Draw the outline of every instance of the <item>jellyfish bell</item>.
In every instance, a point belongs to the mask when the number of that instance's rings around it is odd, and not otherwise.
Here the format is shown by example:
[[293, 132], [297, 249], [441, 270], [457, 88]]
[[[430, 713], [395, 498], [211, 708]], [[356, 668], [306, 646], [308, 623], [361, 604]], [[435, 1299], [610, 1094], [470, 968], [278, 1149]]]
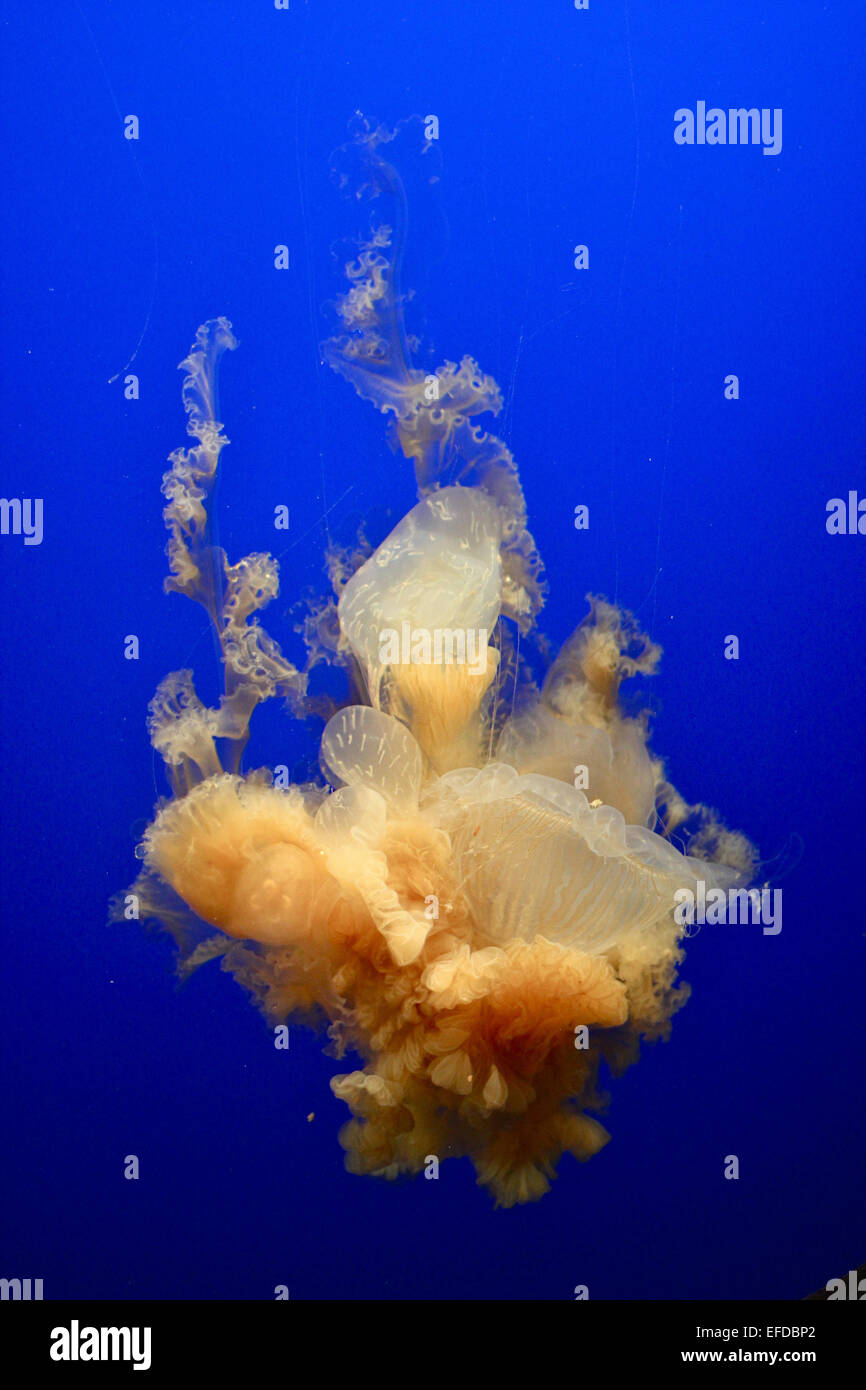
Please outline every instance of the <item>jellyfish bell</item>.
[[687, 857], [642, 825], [630, 825], [613, 805], [591, 805], [583, 792], [562, 781], [537, 773], [521, 774], [507, 763], [491, 763], [479, 771], [463, 770], [447, 773], [429, 790], [425, 809], [430, 815], [435, 797], [439, 822], [448, 834], [459, 879], [476, 924], [476, 939], [485, 944], [540, 937], [600, 956], [630, 935], [638, 935], [669, 923], [674, 893], [701, 880], [719, 887], [732, 881], [729, 872]]
[[423, 762], [419, 746], [408, 730], [396, 718], [367, 706], [347, 706], [334, 715], [325, 727], [321, 742], [320, 761], [326, 776], [336, 784], [372, 788], [397, 810], [411, 810], [417, 805], [422, 780]]
[[423, 751], [437, 768], [460, 766], [476, 760], [482, 731], [481, 704], [498, 668], [499, 653], [487, 640], [499, 617], [502, 605], [502, 565], [500, 552], [504, 521], [495, 501], [470, 487], [444, 487], [419, 501], [347, 583], [337, 605], [342, 634], [364, 671], [371, 704], [397, 714], [407, 723]]

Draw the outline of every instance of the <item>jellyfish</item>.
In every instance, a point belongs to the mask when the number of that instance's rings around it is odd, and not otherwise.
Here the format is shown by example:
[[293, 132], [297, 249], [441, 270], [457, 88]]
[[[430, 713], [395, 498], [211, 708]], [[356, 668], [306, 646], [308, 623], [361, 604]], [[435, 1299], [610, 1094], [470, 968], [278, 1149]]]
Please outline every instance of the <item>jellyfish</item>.
[[[619, 694], [623, 681], [655, 673], [661, 653], [631, 615], [598, 596], [538, 680], [527, 659], [545, 597], [545, 582], [515, 462], [505, 443], [477, 422], [502, 406], [498, 386], [469, 356], [429, 373], [414, 366], [399, 283], [402, 233], [376, 219], [346, 267], [348, 287], [337, 302], [338, 330], [322, 347], [322, 358], [387, 418], [393, 446], [414, 466], [419, 500], [376, 548], [327, 556], [333, 587], [333, 639], [323, 642], [321, 621], [307, 624], [307, 665], [295, 666], [261, 625], [260, 612], [279, 591], [278, 561], [263, 552], [232, 562], [211, 539], [214, 488], [226, 436], [215, 405], [219, 359], [238, 345], [226, 318], [203, 323], [181, 368], [190, 447], [173, 452], [163, 483], [169, 573], [165, 587], [202, 604], [217, 635], [224, 689], [215, 708], [201, 703], [189, 669], [167, 675], [150, 703], [148, 729], [171, 784], [137, 848], [142, 870], [133, 887], [140, 913], [173, 933], [184, 972], [217, 957], [272, 1022], [292, 1021], [320, 1030], [332, 1054], [356, 1064], [332, 1077], [332, 1090], [350, 1111], [340, 1137], [351, 1173], [393, 1178], [420, 1173], [432, 1159], [465, 1158], [500, 1208], [535, 1200], [548, 1191], [563, 1154], [587, 1161], [607, 1142], [600, 1067], [615, 1076], [637, 1059], [642, 1041], [664, 1038], [688, 991], [676, 978], [684, 953], [674, 894], [701, 881], [716, 888], [749, 882], [756, 852], [744, 835], [726, 830], [713, 810], [680, 797], [649, 747], [649, 716], [627, 713]], [[348, 694], [328, 712], [320, 740], [321, 779], [285, 786], [268, 768], [242, 768], [251, 716], [262, 701], [281, 696], [294, 718], [320, 709], [309, 693], [309, 671], [322, 659], [344, 670]], [[401, 180], [386, 157], [394, 132], [359, 121], [351, 143], [357, 193], [390, 196], [400, 216]]]

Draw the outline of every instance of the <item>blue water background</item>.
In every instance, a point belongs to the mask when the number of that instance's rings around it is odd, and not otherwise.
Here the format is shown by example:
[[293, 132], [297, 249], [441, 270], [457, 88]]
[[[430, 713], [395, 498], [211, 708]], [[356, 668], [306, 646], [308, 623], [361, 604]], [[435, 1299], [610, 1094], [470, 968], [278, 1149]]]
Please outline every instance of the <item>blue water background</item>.
[[[300, 1299], [566, 1299], [583, 1283], [593, 1299], [800, 1297], [864, 1260], [863, 572], [866, 538], [826, 535], [826, 500], [865, 485], [863, 359], [863, 6], [601, 4], [334, 3], [82, 2], [53, 7], [5, 5], [1, 236], [3, 495], [45, 498], [43, 545], [2, 537], [0, 732], [6, 1139], [0, 1149], [3, 1276], [43, 1277], [46, 1297], [270, 1298], [279, 1283]], [[264, 624], [295, 655], [293, 606], [307, 588], [325, 589], [322, 547], [369, 515], [377, 540], [414, 499], [408, 466], [387, 450], [383, 420], [317, 358], [342, 281], [331, 247], [360, 228], [362, 215], [333, 188], [327, 165], [355, 108], [390, 123], [416, 112], [439, 116], [440, 182], [411, 205], [405, 283], [418, 291], [416, 324], [438, 360], [470, 353], [502, 384], [506, 405], [498, 426], [516, 455], [551, 591], [541, 625], [561, 642], [598, 591], [634, 610], [665, 649], [661, 673], [651, 684], [655, 746], [687, 798], [707, 800], [784, 865], [784, 927], [776, 938], [749, 927], [706, 927], [690, 945], [683, 975], [694, 991], [671, 1036], [611, 1087], [610, 1145], [585, 1167], [568, 1160], [542, 1203], [497, 1213], [466, 1162], [445, 1163], [439, 1181], [387, 1184], [346, 1175], [336, 1135], [346, 1113], [327, 1088], [336, 1065], [311, 1035], [293, 1028], [289, 1053], [279, 1052], [246, 995], [213, 964], [177, 990], [169, 941], [140, 929], [105, 926], [107, 898], [135, 876], [134, 844], [163, 784], [143, 727], [147, 702], [165, 672], [191, 664], [204, 695], [216, 694], [214, 649], [200, 609], [161, 590], [166, 567], [159, 482], [167, 453], [185, 441], [176, 367], [204, 318], [227, 314], [242, 344], [224, 363], [220, 409], [230, 437], [219, 494], [219, 535], [231, 556], [282, 548], [282, 589]], [[677, 147], [672, 113], [698, 102], [784, 109], [784, 149]], [[256, 722], [251, 762], [296, 762], [316, 749], [274, 702]], [[122, 375], [133, 353], [141, 400], [124, 400]], [[290, 505], [289, 536], [273, 533], [273, 507]], [[123, 140], [122, 117], [139, 115], [141, 140]], [[140, 1156], [141, 1180], [123, 1180], [124, 1155]], [[122, 659], [126, 634], [139, 634], [140, 660]], [[590, 270], [573, 269], [575, 244], [590, 246]], [[274, 270], [273, 246], [285, 242], [292, 269]], [[740, 376], [740, 401], [723, 399], [726, 374]], [[725, 1155], [739, 1155], [740, 1180], [723, 1180]], [[729, 633], [740, 636], [739, 662], [721, 656]], [[571, 523], [577, 503], [591, 509], [587, 533]]]

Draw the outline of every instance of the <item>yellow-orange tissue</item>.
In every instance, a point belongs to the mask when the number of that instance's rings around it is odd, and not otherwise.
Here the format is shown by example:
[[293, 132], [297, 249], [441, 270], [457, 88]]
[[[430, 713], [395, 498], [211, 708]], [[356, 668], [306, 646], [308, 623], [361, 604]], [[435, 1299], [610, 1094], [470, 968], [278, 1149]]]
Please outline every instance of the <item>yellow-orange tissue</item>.
[[[532, 1201], [546, 1192], [563, 1153], [587, 1160], [609, 1137], [591, 1113], [603, 1107], [597, 1079], [603, 1059], [614, 1074], [636, 1058], [639, 1038], [663, 1036], [686, 991], [674, 982], [682, 955], [673, 894], [701, 879], [714, 887], [746, 882], [754, 864], [745, 838], [723, 830], [707, 807], [686, 805], [647, 748], [647, 717], [625, 714], [618, 699], [622, 679], [655, 671], [660, 653], [626, 613], [598, 598], [536, 685], [511, 634], [531, 636], [545, 591], [514, 460], [501, 440], [480, 430], [473, 417], [500, 408], [498, 387], [469, 357], [427, 375], [410, 365], [388, 226], [379, 224], [348, 269], [351, 287], [339, 304], [343, 331], [323, 346], [328, 362], [390, 418], [397, 442], [415, 467], [420, 500], [372, 555], [332, 558], [339, 640], [310, 654], [345, 666], [353, 693], [322, 730], [322, 782], [283, 787], [265, 769], [243, 775], [242, 756], [256, 704], [278, 694], [306, 713], [306, 674], [286, 659], [255, 616], [278, 589], [277, 561], [262, 553], [233, 564], [210, 542], [210, 507], [224, 435], [215, 413], [217, 363], [236, 343], [224, 318], [203, 325], [182, 368], [191, 448], [174, 453], [164, 484], [171, 588], [203, 603], [215, 627], [224, 661], [224, 694], [216, 709], [200, 703], [188, 670], [167, 676], [150, 707], [150, 734], [168, 769], [174, 795], [159, 807], [139, 850], [144, 867], [135, 887], [145, 914], [173, 931], [188, 969], [217, 954], [273, 1021], [293, 1019], [321, 1029], [335, 1054], [352, 1060], [331, 1086], [352, 1114], [341, 1135], [349, 1171], [390, 1177], [421, 1172], [430, 1158], [467, 1157], [500, 1206]], [[397, 176], [382, 154], [391, 133], [361, 126], [354, 140], [368, 190], [392, 190]]]

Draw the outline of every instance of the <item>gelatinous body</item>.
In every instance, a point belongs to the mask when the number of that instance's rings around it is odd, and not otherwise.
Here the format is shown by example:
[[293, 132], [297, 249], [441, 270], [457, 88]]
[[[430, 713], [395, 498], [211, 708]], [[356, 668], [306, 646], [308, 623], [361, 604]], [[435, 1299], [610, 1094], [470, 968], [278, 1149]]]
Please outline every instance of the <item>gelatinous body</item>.
[[[647, 719], [626, 716], [617, 699], [622, 679], [654, 671], [660, 654], [627, 615], [598, 598], [537, 687], [509, 633], [531, 634], [545, 593], [514, 460], [501, 440], [478, 429], [474, 417], [500, 408], [498, 388], [469, 357], [425, 376], [409, 360], [389, 228], [379, 224], [347, 269], [351, 286], [339, 305], [343, 331], [324, 346], [326, 360], [391, 419], [398, 444], [415, 465], [420, 501], [374, 552], [351, 567], [333, 562], [340, 640], [324, 656], [348, 669], [357, 696], [329, 718], [321, 738], [321, 765], [328, 782], [280, 787], [266, 770], [242, 775], [240, 757], [255, 704], [280, 693], [304, 713], [306, 680], [259, 625], [257, 613], [277, 591], [277, 564], [264, 554], [232, 564], [209, 541], [208, 507], [224, 436], [215, 412], [215, 374], [221, 352], [236, 345], [225, 319], [204, 324], [185, 363], [184, 396], [194, 448], [174, 454], [164, 482], [171, 574], [166, 586], [204, 603], [220, 640], [226, 690], [216, 710], [200, 704], [189, 671], [167, 676], [151, 705], [150, 733], [168, 768], [175, 796], [160, 806], [140, 848], [143, 870], [135, 888], [145, 911], [173, 931], [188, 968], [217, 954], [273, 1020], [294, 1019], [325, 1029], [336, 1055], [354, 1054], [360, 1064], [331, 1083], [353, 1115], [341, 1136], [351, 1171], [389, 1176], [419, 1172], [430, 1157], [468, 1156], [500, 1205], [540, 1197], [565, 1151], [586, 1160], [606, 1142], [596, 1077], [603, 1058], [614, 1073], [636, 1058], [640, 1038], [664, 1035], [685, 991], [674, 984], [682, 953], [673, 894], [700, 881], [723, 887], [749, 879], [754, 853], [745, 838], [725, 831], [705, 807], [685, 805], [647, 748]], [[398, 180], [382, 154], [391, 134], [361, 127], [355, 139], [368, 190], [392, 192]]]

